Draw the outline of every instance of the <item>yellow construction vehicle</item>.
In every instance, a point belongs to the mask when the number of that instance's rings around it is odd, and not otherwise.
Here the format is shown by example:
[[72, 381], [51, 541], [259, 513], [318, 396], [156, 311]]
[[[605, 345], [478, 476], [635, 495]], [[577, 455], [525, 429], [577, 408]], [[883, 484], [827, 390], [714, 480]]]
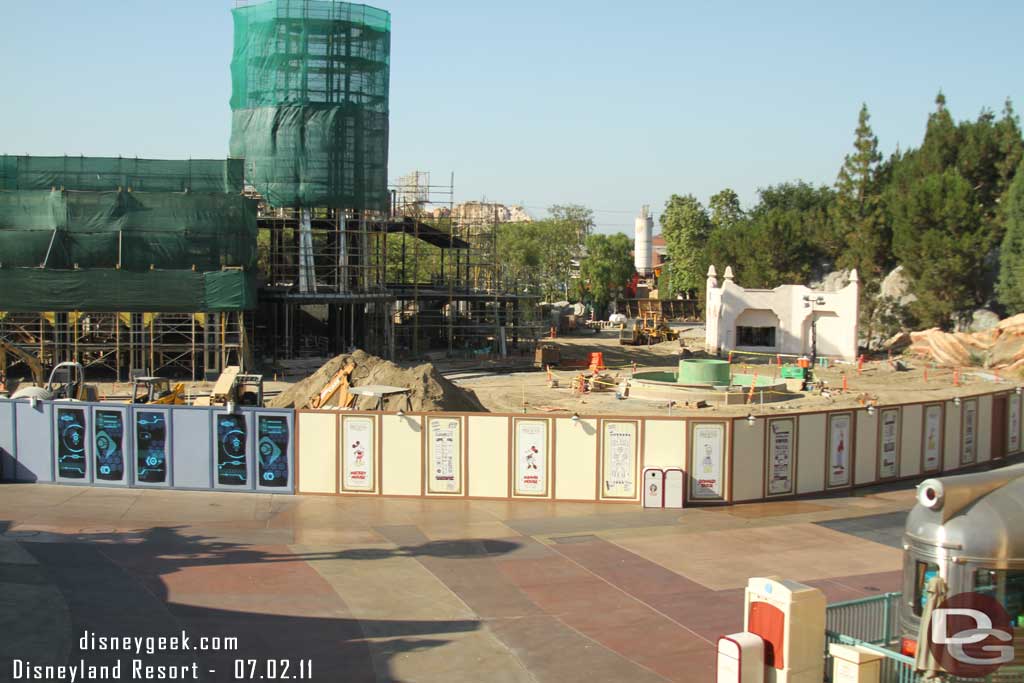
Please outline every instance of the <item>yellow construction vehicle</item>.
[[634, 345], [655, 344], [665, 341], [670, 341], [678, 339], [678, 333], [670, 328], [663, 316], [659, 313], [646, 313], [641, 317], [630, 319], [620, 327], [619, 340], [620, 345]]
[[242, 374], [239, 366], [227, 366], [216, 381], [210, 395], [197, 398], [193, 404], [197, 406], [226, 406], [228, 402], [232, 402], [239, 406], [263, 407], [263, 376], [255, 374]]
[[177, 383], [172, 387], [169, 379], [151, 376], [149, 377], [137, 377], [132, 380], [131, 403], [140, 404], [167, 405], [182, 405], [186, 403], [185, 392], [185, 384]]

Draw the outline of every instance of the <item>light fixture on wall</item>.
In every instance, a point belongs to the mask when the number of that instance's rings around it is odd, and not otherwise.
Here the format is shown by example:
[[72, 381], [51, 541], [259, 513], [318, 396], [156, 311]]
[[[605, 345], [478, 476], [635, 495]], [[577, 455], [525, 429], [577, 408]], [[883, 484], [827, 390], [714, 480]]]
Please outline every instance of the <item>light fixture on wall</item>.
[[573, 413], [572, 417], [571, 418], [572, 422], [577, 423], [581, 422], [580, 421], [580, 417], [577, 413]]
[[229, 400], [226, 404], [226, 412], [232, 415], [236, 413], [236, 404], [234, 400]]
[[867, 406], [867, 414], [870, 416], [874, 416], [875, 412], [875, 407], [872, 403]]
[[747, 418], [746, 416], [746, 421], [749, 426], [754, 426], [756, 422], [756, 417], [752, 414], [748, 414]]
[[1020, 387], [1022, 386], [1017, 386], [1015, 389], [1016, 394], [1021, 395], [1023, 392], [1024, 394], [1024, 388]]
[[405, 412], [401, 408], [396, 412], [397, 417], [402, 418], [406, 417], [405, 416]]
[[954, 397], [953, 402], [954, 405], [958, 407], [961, 405], [961, 401], [960, 397]]

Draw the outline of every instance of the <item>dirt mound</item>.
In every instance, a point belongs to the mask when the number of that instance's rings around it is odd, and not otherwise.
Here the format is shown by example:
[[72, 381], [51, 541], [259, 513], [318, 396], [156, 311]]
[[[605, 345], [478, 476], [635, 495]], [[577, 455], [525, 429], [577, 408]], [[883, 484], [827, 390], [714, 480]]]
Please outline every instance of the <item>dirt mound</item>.
[[[412, 389], [408, 397], [401, 395], [385, 399], [384, 410], [483, 412], [487, 411], [472, 391], [460, 388], [446, 379], [429, 362], [405, 369], [393, 363], [369, 354], [360, 349], [350, 355], [345, 354], [334, 357], [305, 379], [293, 385], [268, 402], [268, 407], [279, 408], [306, 408], [333, 376], [350, 361], [356, 365], [349, 379], [351, 386], [384, 385]], [[372, 397], [357, 397], [353, 408], [361, 410], [376, 409], [377, 399]], [[337, 394], [324, 408], [337, 407]]]

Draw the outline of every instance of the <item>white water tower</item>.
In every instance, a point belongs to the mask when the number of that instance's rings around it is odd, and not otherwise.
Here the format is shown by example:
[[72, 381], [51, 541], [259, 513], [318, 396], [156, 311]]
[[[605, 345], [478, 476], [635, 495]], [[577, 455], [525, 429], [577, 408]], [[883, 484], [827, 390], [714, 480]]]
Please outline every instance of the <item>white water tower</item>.
[[635, 230], [634, 263], [636, 271], [643, 277], [649, 276], [652, 272], [653, 250], [652, 240], [654, 223], [649, 211], [649, 206], [645, 205], [642, 209], [640, 216], [635, 219]]

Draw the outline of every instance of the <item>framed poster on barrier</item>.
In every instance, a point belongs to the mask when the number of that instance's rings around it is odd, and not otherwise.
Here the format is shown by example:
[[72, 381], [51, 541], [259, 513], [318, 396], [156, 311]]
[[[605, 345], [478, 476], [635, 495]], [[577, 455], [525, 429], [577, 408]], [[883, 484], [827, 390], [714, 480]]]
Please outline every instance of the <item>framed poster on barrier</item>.
[[853, 445], [854, 423], [854, 417], [852, 412], [828, 414], [828, 453], [827, 488], [836, 488], [850, 485], [854, 449]]
[[256, 432], [257, 446], [257, 469], [256, 474], [257, 488], [273, 490], [280, 489], [289, 489], [291, 485], [291, 418], [287, 414], [256, 414], [257, 428]]
[[696, 500], [725, 500], [725, 456], [726, 424], [720, 423], [696, 423], [691, 428], [689, 470], [691, 484], [690, 498]]
[[766, 494], [770, 496], [786, 495], [794, 493], [794, 477], [796, 453], [796, 420], [791, 418], [768, 419], [767, 441]]
[[126, 436], [127, 420], [127, 410], [123, 408], [97, 408], [93, 412], [94, 481], [99, 484], [125, 484], [127, 480]]
[[922, 439], [922, 471], [927, 473], [941, 471], [942, 464], [944, 433], [944, 404], [929, 404], [924, 407], [923, 412]]
[[339, 450], [342, 460], [340, 469], [341, 475], [340, 489], [345, 492], [371, 492], [376, 490], [375, 470], [376, 434], [374, 416], [341, 416], [341, 427], [339, 434], [342, 441]]
[[894, 479], [898, 473], [898, 464], [900, 445], [900, 408], [887, 408], [879, 410], [878, 480]]
[[139, 486], [169, 486], [171, 482], [171, 439], [169, 419], [169, 411], [165, 409], [154, 410], [138, 408], [133, 411], [133, 427], [135, 451], [134, 483]]
[[1013, 393], [1009, 395], [1007, 403], [1008, 407], [1007, 430], [1007, 454], [1017, 453], [1021, 448], [1021, 395]]
[[214, 447], [215, 471], [214, 488], [224, 487], [233, 488], [243, 487], [248, 488], [252, 486], [249, 463], [249, 422], [246, 414], [238, 413], [219, 413], [214, 413]]
[[962, 400], [961, 431], [961, 452], [960, 465], [966, 465], [974, 464], [977, 460], [978, 399]]
[[89, 483], [90, 479], [88, 444], [88, 432], [87, 411], [85, 407], [65, 407], [69, 404], [55, 404], [54, 419], [56, 424], [54, 439], [56, 455], [56, 478], [61, 481], [76, 483]]
[[514, 479], [513, 491], [516, 496], [533, 496], [544, 497], [548, 495], [549, 447], [549, 421], [544, 419], [526, 419], [514, 418], [513, 451]]
[[634, 420], [611, 420], [602, 422], [601, 467], [601, 498], [616, 499], [633, 499], [637, 497], [637, 472], [639, 445], [639, 422]]
[[427, 441], [427, 469], [426, 476], [428, 493], [439, 494], [462, 495], [462, 420], [458, 417], [428, 417], [425, 437]]

